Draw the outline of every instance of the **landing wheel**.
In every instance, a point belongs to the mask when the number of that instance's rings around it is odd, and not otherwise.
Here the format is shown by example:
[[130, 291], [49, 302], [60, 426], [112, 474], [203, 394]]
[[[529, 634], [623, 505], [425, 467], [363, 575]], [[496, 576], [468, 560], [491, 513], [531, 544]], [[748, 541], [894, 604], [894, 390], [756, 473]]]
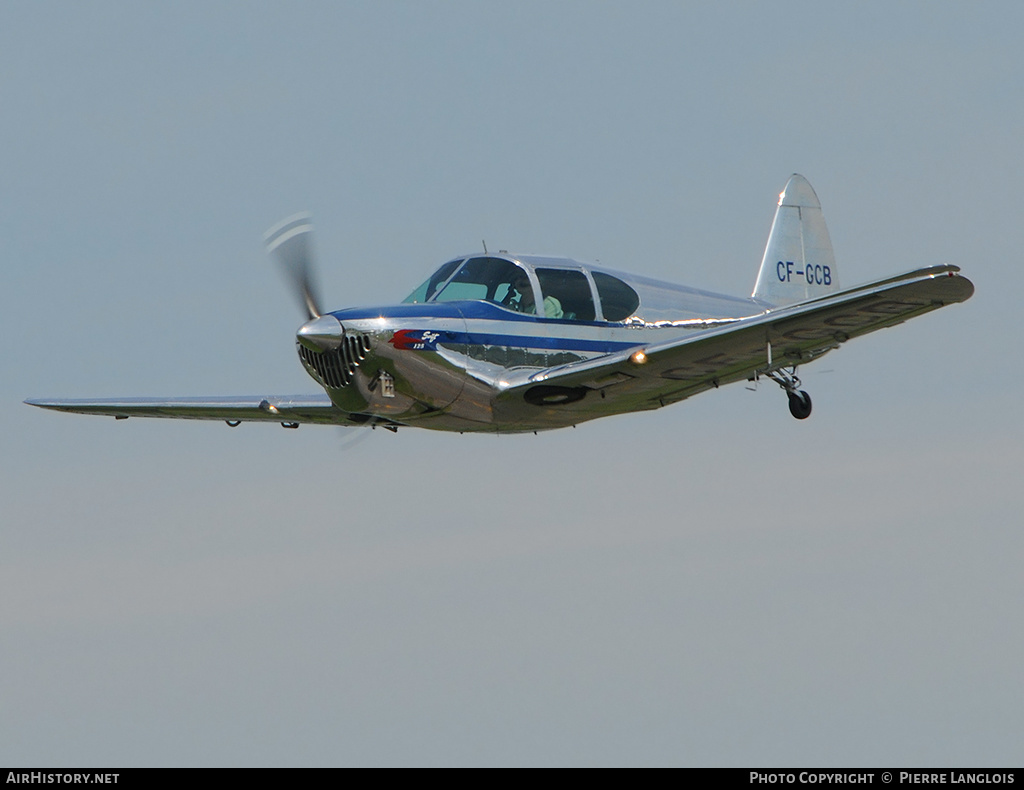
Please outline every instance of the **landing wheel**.
[[804, 391], [788, 391], [789, 409], [794, 418], [802, 420], [810, 416], [812, 408], [810, 396]]

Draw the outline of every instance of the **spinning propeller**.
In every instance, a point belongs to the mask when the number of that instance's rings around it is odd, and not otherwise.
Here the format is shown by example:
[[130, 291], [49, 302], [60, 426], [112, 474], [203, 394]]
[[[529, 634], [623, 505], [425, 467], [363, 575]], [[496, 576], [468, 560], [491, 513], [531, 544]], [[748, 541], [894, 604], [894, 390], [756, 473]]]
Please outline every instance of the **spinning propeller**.
[[270, 229], [264, 235], [267, 252], [278, 261], [309, 319], [297, 332], [298, 341], [315, 352], [335, 349], [340, 345], [344, 336], [344, 330], [339, 321], [331, 315], [323, 315], [312, 262], [311, 237], [313, 228], [310, 214], [300, 213], [288, 218]]
[[310, 214], [300, 213], [286, 219], [269, 230], [264, 235], [267, 252], [276, 259], [290, 281], [293, 289], [311, 320], [321, 316], [320, 302], [314, 281], [311, 248], [311, 235], [313, 228]]

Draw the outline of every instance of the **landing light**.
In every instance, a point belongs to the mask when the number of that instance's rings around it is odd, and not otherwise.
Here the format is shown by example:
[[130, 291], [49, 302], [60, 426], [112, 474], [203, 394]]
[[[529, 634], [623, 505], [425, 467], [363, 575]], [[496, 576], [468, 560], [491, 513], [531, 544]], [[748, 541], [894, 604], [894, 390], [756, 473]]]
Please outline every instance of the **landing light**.
[[646, 353], [642, 350], [638, 350], [631, 355], [630, 359], [634, 364], [641, 365], [646, 363], [648, 359]]

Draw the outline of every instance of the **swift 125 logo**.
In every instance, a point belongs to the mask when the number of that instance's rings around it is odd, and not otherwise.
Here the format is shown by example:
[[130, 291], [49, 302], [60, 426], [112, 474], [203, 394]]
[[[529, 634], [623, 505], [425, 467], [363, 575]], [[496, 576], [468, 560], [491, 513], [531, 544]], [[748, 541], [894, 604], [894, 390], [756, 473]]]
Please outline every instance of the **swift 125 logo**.
[[806, 264], [803, 269], [795, 269], [792, 261], [787, 262], [779, 261], [777, 265], [777, 275], [780, 282], [791, 282], [794, 276], [803, 277], [808, 285], [831, 285], [832, 281], [830, 267], [826, 265]]
[[403, 350], [436, 350], [436, 344], [441, 333], [424, 330], [397, 330], [389, 341], [396, 349]]

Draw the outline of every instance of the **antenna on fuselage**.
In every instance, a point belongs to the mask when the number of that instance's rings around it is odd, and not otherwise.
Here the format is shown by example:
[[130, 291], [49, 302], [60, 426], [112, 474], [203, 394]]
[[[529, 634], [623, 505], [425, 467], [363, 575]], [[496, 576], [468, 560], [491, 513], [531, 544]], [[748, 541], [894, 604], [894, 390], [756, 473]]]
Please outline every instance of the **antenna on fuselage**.
[[489, 254], [487, 249], [486, 242], [485, 240], [482, 240], [483, 247], [484, 249], [485, 255]]

